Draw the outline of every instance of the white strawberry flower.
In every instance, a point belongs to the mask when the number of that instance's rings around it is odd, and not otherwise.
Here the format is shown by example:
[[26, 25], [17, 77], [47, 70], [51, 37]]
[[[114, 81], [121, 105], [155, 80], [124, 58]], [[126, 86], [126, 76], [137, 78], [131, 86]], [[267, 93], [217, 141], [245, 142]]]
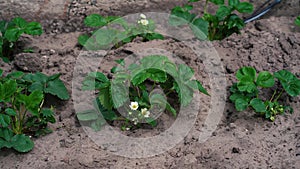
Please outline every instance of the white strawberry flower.
[[140, 14], [140, 18], [145, 19], [146, 19], [146, 15], [142, 14]]
[[137, 125], [138, 123], [138, 119], [137, 118], [133, 118], [132, 120], [134, 123], [134, 125]]
[[140, 24], [141, 24], [145, 26], [147, 26], [149, 23], [150, 22], [146, 19], [142, 19], [140, 20]]
[[142, 110], [141, 108], [141, 113], [145, 118], [149, 118], [150, 114], [150, 112], [146, 109], [148, 108], [143, 108]]
[[132, 103], [128, 106], [133, 110], [137, 110], [139, 106], [138, 103], [139, 102], [130, 102]]

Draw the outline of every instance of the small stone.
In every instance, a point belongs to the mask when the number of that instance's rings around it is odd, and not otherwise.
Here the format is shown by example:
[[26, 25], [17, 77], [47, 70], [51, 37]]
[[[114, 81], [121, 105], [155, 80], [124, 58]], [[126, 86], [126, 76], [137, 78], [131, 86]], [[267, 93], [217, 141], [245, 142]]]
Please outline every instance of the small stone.
[[59, 141], [60, 143], [60, 147], [66, 147], [66, 143], [65, 139], [63, 139]]
[[232, 149], [232, 153], [240, 153], [240, 149], [236, 147], [233, 147]]
[[53, 49], [50, 49], [50, 53], [51, 55], [56, 53], [57, 52]]
[[237, 127], [234, 123], [230, 123], [229, 126], [232, 130], [233, 129], [237, 128]]

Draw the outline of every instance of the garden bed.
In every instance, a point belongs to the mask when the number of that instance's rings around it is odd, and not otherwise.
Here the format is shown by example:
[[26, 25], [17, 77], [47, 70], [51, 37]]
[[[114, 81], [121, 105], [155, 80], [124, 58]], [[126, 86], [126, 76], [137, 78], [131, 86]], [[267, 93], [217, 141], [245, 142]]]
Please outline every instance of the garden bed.
[[[118, 156], [100, 147], [90, 139], [76, 118], [74, 107], [72, 100], [60, 102], [50, 97], [48, 104], [53, 104], [56, 108], [56, 115], [57, 123], [49, 125], [54, 133], [33, 140], [36, 144], [33, 150], [26, 154], [19, 154], [12, 150], [5, 149], [0, 151], [0, 168], [6, 169], [11, 168], [296, 168], [300, 167], [300, 106], [299, 97], [292, 98], [286, 97], [281, 101], [291, 105], [295, 110], [293, 114], [287, 114], [277, 117], [275, 121], [271, 122], [255, 115], [253, 111], [237, 112], [234, 108], [234, 104], [229, 101], [229, 89], [227, 95], [225, 108], [222, 114], [222, 118], [217, 128], [209, 139], [203, 143], [199, 142], [199, 131], [203, 126], [209, 107], [209, 97], [202, 95], [201, 101], [204, 105], [199, 112], [195, 124], [185, 138], [172, 149], [161, 154], [144, 159], [134, 159]], [[286, 69], [300, 75], [300, 29], [293, 25], [293, 20], [297, 14], [295, 7], [296, 1], [284, 1], [264, 18], [247, 24], [240, 35], [235, 34], [221, 41], [212, 42], [223, 64], [227, 81], [227, 90], [232, 83], [236, 82], [235, 73], [238, 69], [244, 66], [253, 66], [259, 71], [266, 70], [271, 72]], [[46, 33], [38, 37], [21, 37], [22, 48], [33, 47], [35, 54], [29, 54], [24, 61], [23, 55], [18, 55], [12, 63], [6, 64], [1, 61], [0, 68], [5, 71], [22, 70], [41, 71], [46, 74], [62, 73], [61, 78], [71, 94], [72, 89], [73, 71], [78, 57], [82, 50], [77, 43], [77, 37], [85, 31], [82, 20], [85, 10], [91, 13], [98, 12], [104, 14], [124, 15], [130, 13], [151, 11], [170, 12], [156, 7], [163, 6], [158, 1], [144, 2], [120, 1], [115, 7], [107, 2], [99, 2], [95, 5], [82, 2], [76, 5], [75, 0], [71, 7], [70, 20], [66, 21], [59, 11], [58, 19], [40, 18]], [[112, 60], [124, 58], [139, 51], [143, 47], [158, 47], [163, 48], [178, 56], [196, 71], [205, 87], [209, 86], [203, 63], [197, 61], [197, 57], [188, 52], [184, 46], [176, 41], [168, 39], [151, 41], [146, 43], [136, 40], [110, 52], [103, 60], [105, 66], [100, 66], [100, 70], [105, 73], [109, 73]], [[134, 137], [146, 137], [155, 135], [169, 127], [175, 119], [163, 116], [155, 130], [139, 129], [133, 132], [125, 130], [124, 134]], [[170, 8], [174, 7], [174, 3], [167, 3], [166, 7]], [[141, 6], [133, 10], [130, 5]], [[282, 11], [286, 12], [284, 17]]]

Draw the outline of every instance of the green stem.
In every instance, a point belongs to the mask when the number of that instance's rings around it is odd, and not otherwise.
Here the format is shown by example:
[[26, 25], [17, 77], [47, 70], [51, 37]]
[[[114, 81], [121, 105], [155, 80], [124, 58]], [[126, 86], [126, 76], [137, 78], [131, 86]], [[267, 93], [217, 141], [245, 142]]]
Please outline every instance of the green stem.
[[141, 97], [140, 94], [139, 88], [137, 86], [136, 89], [139, 99]]
[[[272, 102], [272, 101], [274, 98], [277, 92], [277, 90], [275, 90], [270, 100], [268, 101], [271, 102]], [[267, 109], [269, 108], [269, 104], [266, 106], [266, 110]], [[257, 93], [257, 97], [258, 99], [258, 95]]]
[[213, 27], [211, 34], [210, 40], [215, 40], [216, 28]]
[[23, 123], [27, 113], [27, 111], [24, 105], [20, 105], [19, 116], [18, 132], [18, 134], [22, 134], [23, 128]]
[[209, 0], [206, 0], [204, 8], [204, 13], [207, 13], [208, 1]]
[[277, 92], [277, 90], [275, 90], [270, 100], [269, 100], [271, 103], [274, 98]]
[[40, 104], [38, 111], [38, 115], [39, 117], [38, 118], [40, 119], [40, 113], [42, 109], [44, 103], [44, 99], [43, 99]]
[[151, 92], [152, 91], [153, 91], [154, 88], [156, 84], [155, 81], [152, 86]]
[[277, 102], [277, 101], [280, 97], [282, 94], [284, 90], [282, 89], [280, 93], [279, 92], [279, 96], [278, 94], [274, 101]]
[[175, 91], [173, 90], [169, 90], [165, 95], [167, 96], [171, 93]]

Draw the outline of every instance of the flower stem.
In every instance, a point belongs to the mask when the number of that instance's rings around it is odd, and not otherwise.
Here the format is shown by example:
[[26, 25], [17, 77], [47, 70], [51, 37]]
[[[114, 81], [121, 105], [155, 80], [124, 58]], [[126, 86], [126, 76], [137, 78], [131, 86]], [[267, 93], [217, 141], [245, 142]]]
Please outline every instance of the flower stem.
[[269, 100], [271, 103], [274, 98], [277, 92], [277, 90], [275, 90], [270, 100]]
[[279, 96], [278, 94], [274, 101], [277, 102], [277, 101], [280, 97], [282, 94], [284, 90], [282, 89], [279, 94]]
[[141, 97], [140, 94], [139, 88], [137, 86], [136, 89], [139, 99]]

